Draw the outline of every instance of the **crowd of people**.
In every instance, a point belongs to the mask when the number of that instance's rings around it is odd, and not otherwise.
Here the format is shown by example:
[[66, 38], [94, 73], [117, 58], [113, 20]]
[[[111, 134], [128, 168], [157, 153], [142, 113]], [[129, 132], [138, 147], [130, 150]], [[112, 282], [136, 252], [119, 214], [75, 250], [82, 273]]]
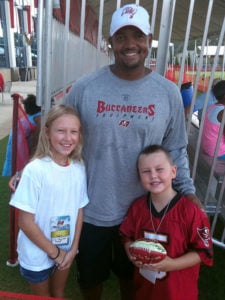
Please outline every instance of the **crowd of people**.
[[[195, 188], [190, 174], [187, 150], [187, 138], [183, 105], [180, 91], [175, 84], [145, 66], [145, 61], [152, 43], [152, 36], [148, 12], [141, 6], [134, 4], [128, 4], [114, 11], [111, 21], [109, 39], [115, 58], [114, 64], [102, 68], [77, 80], [66, 98], [65, 104], [53, 107], [49, 112], [46, 120], [41, 129], [37, 148], [31, 160], [24, 169], [17, 188], [12, 187], [13, 177], [9, 184], [14, 193], [10, 203], [19, 209], [19, 222], [18, 251], [21, 275], [27, 279], [34, 294], [45, 296], [63, 297], [64, 290], [70, 266], [75, 258], [77, 264], [78, 282], [84, 300], [101, 300], [104, 281], [108, 279], [112, 271], [117, 276], [122, 300], [143, 299], [149, 300], [153, 294], [157, 298], [174, 300], [174, 289], [180, 284], [183, 299], [197, 299], [198, 292], [197, 282], [200, 264], [212, 265], [213, 256], [209, 222], [200, 202], [195, 193]], [[167, 250], [167, 257], [158, 264], [141, 265], [130, 256], [127, 244], [137, 238], [144, 237], [147, 233], [162, 243]], [[155, 280], [154, 284], [142, 275], [142, 269], [152, 272]], [[164, 234], [165, 240], [159, 239]], [[182, 273], [182, 285], [180, 280]]]

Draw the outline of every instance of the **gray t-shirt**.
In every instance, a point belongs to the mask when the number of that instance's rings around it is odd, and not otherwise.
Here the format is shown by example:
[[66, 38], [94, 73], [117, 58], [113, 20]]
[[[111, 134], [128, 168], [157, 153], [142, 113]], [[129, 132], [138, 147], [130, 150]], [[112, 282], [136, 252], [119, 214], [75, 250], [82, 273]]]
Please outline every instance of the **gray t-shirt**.
[[157, 73], [153, 72], [138, 80], [130, 81], [120, 79], [111, 72], [109, 66], [107, 66], [82, 78], [75, 83], [66, 99], [66, 103], [73, 105], [78, 111], [81, 117], [84, 133], [84, 141], [83, 156], [86, 166], [87, 174], [89, 203], [84, 209], [84, 221], [99, 226], [111, 226], [120, 224], [130, 205], [134, 200], [145, 192], [141, 186], [136, 166], [138, 154], [146, 146], [152, 144], [162, 144], [171, 154], [178, 168], [177, 177], [174, 182], [174, 187], [180, 192], [186, 194], [195, 192], [189, 169], [186, 148], [187, 140], [184, 116], [184, 110], [181, 95], [177, 86]]

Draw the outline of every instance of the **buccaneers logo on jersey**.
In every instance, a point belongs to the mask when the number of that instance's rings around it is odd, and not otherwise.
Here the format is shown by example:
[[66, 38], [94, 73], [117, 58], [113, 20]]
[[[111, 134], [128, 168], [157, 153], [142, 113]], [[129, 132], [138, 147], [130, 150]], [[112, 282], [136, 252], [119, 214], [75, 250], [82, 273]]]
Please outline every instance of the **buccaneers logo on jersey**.
[[210, 246], [209, 245], [209, 242], [208, 242], [210, 239], [210, 229], [207, 227], [203, 227], [205, 228], [197, 228], [197, 231], [199, 236], [203, 242], [206, 247]]

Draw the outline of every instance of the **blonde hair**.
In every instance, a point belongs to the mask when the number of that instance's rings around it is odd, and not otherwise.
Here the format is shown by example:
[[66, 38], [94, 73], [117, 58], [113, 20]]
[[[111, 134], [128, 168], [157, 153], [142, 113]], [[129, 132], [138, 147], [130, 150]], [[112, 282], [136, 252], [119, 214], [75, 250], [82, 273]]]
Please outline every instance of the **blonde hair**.
[[32, 158], [32, 160], [36, 158], [42, 158], [48, 156], [52, 158], [53, 158], [50, 141], [49, 138], [46, 133], [46, 129], [50, 129], [52, 125], [55, 120], [64, 115], [70, 115], [74, 116], [79, 120], [80, 124], [80, 136], [79, 143], [75, 149], [70, 153], [69, 158], [74, 159], [80, 161], [82, 161], [82, 157], [81, 155], [83, 143], [83, 139], [82, 128], [80, 119], [79, 115], [75, 109], [72, 106], [61, 104], [54, 106], [48, 113], [45, 120], [40, 132], [38, 143], [36, 150]]

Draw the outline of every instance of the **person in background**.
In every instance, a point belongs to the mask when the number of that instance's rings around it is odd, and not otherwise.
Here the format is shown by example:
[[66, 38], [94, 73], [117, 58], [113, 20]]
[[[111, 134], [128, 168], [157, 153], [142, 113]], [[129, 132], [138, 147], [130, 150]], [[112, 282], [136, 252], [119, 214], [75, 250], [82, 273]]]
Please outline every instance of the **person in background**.
[[[169, 153], [161, 145], [151, 145], [143, 149], [140, 154], [138, 160], [138, 171], [142, 185], [147, 192], [136, 200], [132, 204], [120, 227], [121, 237], [125, 247], [128, 256], [135, 266], [135, 300], [141, 300], [163, 299], [172, 300], [176, 299], [189, 300], [198, 300], [198, 281], [200, 264], [204, 264], [210, 266], [213, 264], [213, 251], [212, 240], [210, 230], [210, 224], [206, 214], [197, 206], [173, 188], [172, 183], [176, 176], [176, 168]], [[143, 238], [153, 240], [162, 244], [167, 252], [167, 256], [161, 261], [157, 263], [143, 264], [139, 261], [136, 261], [129, 251], [129, 245], [134, 241]]]
[[[220, 80], [213, 88], [213, 92], [217, 101], [217, 102], [210, 105], [207, 110], [206, 113], [203, 126], [203, 130], [201, 140], [201, 147], [204, 153], [212, 157], [214, 156], [214, 154], [218, 137], [223, 116], [225, 105], [225, 80]], [[225, 159], [225, 126], [223, 132], [220, 143], [218, 154], [218, 158]]]
[[[18, 147], [17, 151], [24, 149], [22, 143], [26, 142], [27, 144], [29, 157], [33, 154], [37, 144], [40, 127], [41, 115], [41, 107], [36, 104], [36, 96], [30, 93], [25, 99], [20, 101], [24, 105], [25, 114], [21, 106], [18, 106], [18, 112], [17, 141]], [[2, 172], [2, 176], [11, 176], [12, 168], [12, 143], [13, 133], [11, 129], [10, 131], [6, 151], [5, 159]], [[23, 113], [20, 112], [23, 111]]]
[[[191, 105], [193, 94], [193, 86], [192, 82], [183, 82], [181, 86], [181, 93], [184, 107], [185, 119], [188, 120], [188, 118], [190, 111]], [[195, 107], [194, 107], [193, 111], [195, 111]]]
[[37, 105], [36, 104], [36, 96], [32, 94], [28, 94], [27, 96], [22, 102], [24, 106], [25, 111], [28, 116], [28, 118], [33, 125], [36, 125], [40, 123], [41, 107]]
[[34, 131], [30, 132], [30, 133], [27, 137], [29, 148], [30, 153], [31, 157], [34, 153], [38, 142], [39, 132], [40, 132], [41, 120], [41, 107], [36, 105], [36, 96], [32, 94], [29, 94], [26, 99], [22, 101], [26, 113], [31, 124], [34, 125], [35, 129]]
[[[195, 104], [195, 108], [198, 112], [198, 118], [200, 124], [202, 117], [202, 113], [205, 100], [207, 92], [203, 92], [201, 95], [196, 98]], [[207, 108], [213, 103], [217, 102], [216, 98], [213, 92], [213, 89], [216, 84], [222, 79], [218, 78], [215, 78], [213, 81], [211, 89], [209, 95], [207, 106]]]
[[21, 275], [28, 281], [33, 294], [45, 297], [63, 297], [64, 289], [69, 272], [70, 267], [78, 251], [78, 244], [83, 221], [83, 208], [88, 202], [85, 168], [81, 158], [82, 140], [82, 131], [79, 117], [72, 107], [64, 105], [58, 105], [51, 109], [41, 130], [37, 148], [31, 160], [24, 169], [17, 188], [10, 201], [10, 205], [19, 209], [19, 213], [18, 224], [20, 229], [18, 234], [17, 247]]

